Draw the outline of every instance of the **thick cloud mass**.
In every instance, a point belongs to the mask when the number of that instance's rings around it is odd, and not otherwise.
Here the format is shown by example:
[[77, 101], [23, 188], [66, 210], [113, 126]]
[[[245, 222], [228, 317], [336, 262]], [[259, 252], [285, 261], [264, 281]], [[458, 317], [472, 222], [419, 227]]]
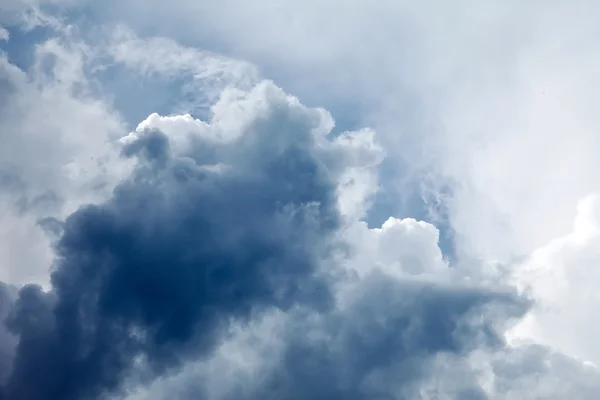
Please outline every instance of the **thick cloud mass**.
[[339, 221], [336, 202], [337, 150], [319, 133], [322, 116], [318, 110], [307, 110], [269, 84], [263, 84], [247, 96], [263, 100], [261, 112], [245, 111], [246, 122], [232, 139], [216, 144], [209, 142], [218, 138], [193, 136], [190, 154], [176, 153], [167, 134], [144, 129], [125, 145], [123, 154], [140, 159], [132, 176], [115, 189], [113, 198], [103, 204], [85, 206], [68, 217], [56, 247], [57, 260], [52, 275], [52, 289], [48, 294], [33, 285], [21, 289], [9, 326], [21, 337], [10, 381], [5, 388], [10, 399], [76, 399], [99, 396], [103, 391], [116, 389], [137, 355], [145, 355], [152, 368], [160, 372], [185, 354], [200, 356], [210, 354], [229, 318], [247, 318], [267, 306], [287, 309], [298, 301], [324, 310], [332, 300], [325, 277], [319, 274], [318, 263], [332, 244], [330, 237]]
[[[214, 108], [210, 124], [185, 116], [162, 117], [154, 113], [122, 141], [122, 155], [136, 161], [130, 177], [119, 183], [108, 201], [82, 207], [53, 227], [59, 230], [49, 292], [30, 284], [21, 289], [6, 324], [19, 339], [4, 394], [8, 399], [94, 399], [121, 392], [132, 378], [142, 382], [175, 372], [190, 361], [209, 360], [217, 356], [233, 325], [248, 323], [275, 309], [289, 316], [282, 324], [280, 349], [267, 376], [242, 387], [232, 384], [221, 393], [226, 398], [259, 399], [345, 399], [414, 398], [442, 355], [463, 359], [476, 349], [503, 349], [502, 321], [523, 315], [528, 304], [510, 292], [462, 285], [449, 271], [436, 246], [438, 232], [430, 225], [410, 220], [390, 220], [379, 230], [371, 230], [353, 220], [345, 196], [353, 194], [358, 205], [368, 197], [369, 190], [354, 191], [347, 178], [360, 169], [362, 179], [380, 157], [369, 131], [350, 132], [334, 138], [326, 136], [332, 125], [329, 115], [320, 109], [308, 109], [267, 81], [248, 91], [226, 90]], [[456, 390], [456, 396], [486, 397], [468, 373]], [[381, 247], [372, 259], [358, 253], [368, 240]], [[385, 243], [403, 240], [407, 247], [384, 255]], [[192, 397], [210, 398], [208, 392], [202, 387], [190, 391]], [[421, 260], [409, 256], [409, 247], [421, 249]]]
[[[455, 288], [396, 279], [381, 273], [374, 273], [354, 288], [356, 292], [348, 305], [330, 315], [321, 316], [312, 321], [296, 319], [289, 330], [280, 368], [249, 398], [254, 399], [418, 399], [422, 381], [431, 374], [436, 357], [446, 354], [462, 357], [477, 347], [500, 348], [504, 343], [493, 326], [493, 318], [485, 313], [484, 305], [498, 304], [511, 310], [517, 316], [527, 308], [509, 293], [498, 293], [459, 287]], [[481, 399], [486, 397], [480, 387], [471, 386], [464, 376], [463, 386], [455, 398]], [[238, 394], [234, 398], [245, 398]], [[477, 320], [471, 320], [477, 314]]]
[[[284, 1], [274, 8], [270, 1], [214, 3], [173, 0], [112, 2], [109, 13], [85, 0], [11, 0], [0, 5], [0, 282], [0, 343], [0, 399], [17, 400], [309, 400], [445, 400], [598, 399], [600, 395], [600, 353], [595, 322], [600, 196], [581, 200], [571, 231], [566, 224], [575, 214], [574, 200], [597, 189], [593, 173], [597, 139], [585, 129], [565, 137], [571, 122], [589, 114], [578, 90], [567, 89], [570, 62], [552, 62], [555, 33], [539, 40], [538, 34], [555, 25], [563, 43], [577, 42], [593, 21], [550, 1], [546, 12], [509, 1], [501, 6], [382, 3], [323, 1]], [[575, 17], [583, 28], [575, 35], [563, 35], [556, 21]], [[523, 171], [521, 162], [543, 152], [545, 161]], [[570, 83], [588, 89], [592, 68]], [[378, 128], [343, 132], [363, 120]], [[430, 9], [444, 9], [453, 18], [430, 18]], [[313, 105], [325, 104], [338, 116], [338, 127], [328, 112]], [[540, 123], [539, 111], [550, 110], [551, 123]], [[563, 122], [560, 118], [563, 102], [573, 102]], [[302, 95], [305, 106], [276, 85]], [[565, 88], [548, 85], [558, 76]], [[544, 55], [542, 64], [529, 63]]]

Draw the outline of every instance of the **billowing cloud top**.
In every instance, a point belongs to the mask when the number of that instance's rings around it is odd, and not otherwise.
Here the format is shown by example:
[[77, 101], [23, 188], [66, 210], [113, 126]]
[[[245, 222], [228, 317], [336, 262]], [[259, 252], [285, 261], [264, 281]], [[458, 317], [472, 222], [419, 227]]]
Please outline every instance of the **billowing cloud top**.
[[[260, 0], [242, 22], [224, 7], [176, 0], [167, 11], [158, 0], [152, 10], [134, 0], [119, 2], [108, 12], [84, 1], [10, 1], [0, 8], [0, 225], [3, 238], [0, 255], [0, 400], [152, 399], [270, 400], [285, 399], [597, 399], [600, 394], [600, 351], [594, 319], [599, 299], [595, 293], [600, 196], [577, 196], [590, 185], [582, 179], [574, 187], [570, 232], [563, 216], [551, 232], [529, 228], [517, 232], [525, 212], [507, 197], [516, 186], [531, 193], [524, 181], [510, 186], [497, 172], [504, 153], [518, 158], [538, 142], [535, 128], [520, 146], [511, 131], [521, 118], [493, 126], [508, 133], [503, 138], [472, 135], [477, 123], [464, 117], [465, 100], [448, 94], [463, 78], [432, 67], [445, 57], [435, 33], [448, 24], [441, 20], [428, 27], [419, 8], [383, 4], [371, 10], [351, 1], [342, 11], [348, 23], [332, 20], [333, 33], [317, 27], [323, 40], [315, 42], [309, 21], [317, 22], [336, 2], [283, 3], [276, 11]], [[379, 45], [389, 52], [382, 30], [401, 19], [424, 40], [402, 68], [390, 73], [398, 60], [386, 56], [378, 78], [372, 61]], [[372, 48], [355, 52], [343, 47], [345, 35], [357, 40], [360, 32], [372, 32]], [[470, 37], [471, 12], [459, 12], [458, 38]], [[254, 19], [268, 8], [278, 22], [259, 24]], [[563, 148], [583, 149], [593, 143], [577, 133], [577, 141]], [[561, 8], [552, 3], [541, 19], [550, 19]], [[438, 113], [442, 128], [420, 120]], [[206, 22], [201, 29], [188, 26], [190, 15]], [[158, 16], [165, 18], [164, 29], [148, 29]], [[271, 23], [281, 30], [277, 40], [266, 34]], [[463, 71], [463, 64], [448, 63], [448, 71]], [[306, 73], [309, 65], [322, 71], [316, 76]], [[510, 5], [495, 10], [494, 16], [509, 11]], [[334, 114], [314, 105], [326, 103]], [[354, 24], [363, 17], [371, 27]], [[308, 32], [300, 43], [297, 30]], [[585, 152], [582, 166], [593, 159]], [[301, 92], [304, 102], [288, 92]]]

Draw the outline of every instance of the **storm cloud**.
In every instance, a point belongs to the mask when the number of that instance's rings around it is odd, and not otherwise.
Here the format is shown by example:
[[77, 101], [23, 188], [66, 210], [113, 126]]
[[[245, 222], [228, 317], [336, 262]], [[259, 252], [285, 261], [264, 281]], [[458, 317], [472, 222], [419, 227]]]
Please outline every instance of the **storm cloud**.
[[[10, 399], [93, 399], [125, 395], [125, 385], [133, 376], [148, 384], [158, 377], [177, 373], [188, 362], [212, 358], [231, 334], [230, 327], [251, 322], [276, 309], [288, 316], [283, 325], [280, 358], [266, 378], [240, 390], [233, 385], [225, 397], [253, 399], [345, 399], [412, 398], [441, 353], [463, 358], [476, 348], [503, 348], [502, 334], [493, 324], [522, 315], [529, 305], [514, 293], [426, 280], [411, 267], [395, 276], [371, 265], [371, 271], [361, 277], [343, 264], [359, 247], [340, 234], [356, 223], [341, 211], [349, 170], [361, 167], [365, 172], [381, 158], [369, 131], [350, 132], [337, 136], [327, 136], [333, 123], [325, 111], [305, 107], [268, 81], [249, 91], [225, 91], [209, 124], [186, 116], [163, 117], [153, 114], [120, 143], [122, 156], [133, 162], [130, 176], [119, 184], [106, 202], [84, 206], [53, 226], [57, 233], [50, 291], [31, 284], [21, 288], [6, 322], [10, 332], [19, 339], [3, 395]], [[437, 232], [423, 224], [409, 229], [421, 229], [422, 248], [436, 248]], [[444, 265], [428, 260], [419, 268], [443, 274]], [[402, 221], [388, 223], [391, 234], [404, 234]], [[192, 397], [209, 398], [202, 387]], [[500, 308], [502, 314], [485, 312], [486, 307]]]
[[127, 372], [141, 355], [156, 374], [178, 364], [182, 358], [208, 356], [231, 319], [248, 319], [265, 308], [276, 307], [285, 310], [297, 303], [325, 311], [333, 303], [326, 275], [318, 266], [333, 246], [332, 234], [339, 224], [336, 195], [338, 165], [327, 165], [336, 160], [335, 148], [315, 132], [321, 125], [321, 113], [295, 104], [269, 83], [257, 87], [251, 96], [261, 96], [267, 104], [263, 114], [250, 115], [236, 138], [216, 144], [200, 136], [192, 137], [189, 154], [173, 151], [169, 137], [160, 131], [144, 129], [124, 145], [123, 154], [138, 160], [130, 178], [117, 186], [111, 199], [105, 203], [82, 207], [65, 220], [62, 234], [55, 245], [56, 261], [51, 275], [52, 288], [48, 293], [31, 284], [21, 289], [8, 325], [20, 338], [11, 377], [4, 390], [9, 399], [91, 399], [118, 388]]
[[[219, 6], [208, 6], [200, 13], [185, 0], [164, 18], [174, 20], [182, 11], [201, 22], [197, 38], [178, 42], [167, 37], [146, 37], [130, 26], [101, 25], [89, 30], [87, 15], [98, 7], [69, 8], [81, 1], [11, 1], [9, 18], [0, 5], [0, 20], [8, 34], [0, 36], [0, 130], [0, 274], [0, 358], [0, 398], [11, 400], [288, 400], [445, 400], [598, 399], [600, 376], [597, 366], [568, 356], [583, 356], [596, 363], [593, 321], [595, 246], [600, 236], [597, 196], [580, 204], [572, 233], [513, 264], [493, 255], [463, 252], [482, 231], [478, 221], [473, 232], [457, 229], [472, 220], [491, 221], [478, 207], [459, 207], [468, 211], [458, 226], [452, 210], [465, 193], [451, 167], [448, 173], [452, 184], [440, 191], [435, 185], [448, 160], [430, 161], [452, 149], [462, 161], [471, 159], [459, 148], [465, 137], [449, 148], [445, 136], [410, 130], [412, 117], [388, 102], [393, 119], [379, 122], [380, 112], [370, 112], [384, 104], [365, 91], [368, 77], [355, 75], [377, 66], [372, 60], [396, 60], [397, 34], [386, 57], [362, 57], [366, 68], [353, 68], [356, 43], [341, 53], [330, 52], [334, 43], [325, 31], [314, 30], [322, 53], [313, 53], [314, 46], [289, 46], [301, 69], [270, 55], [269, 68], [205, 51], [216, 48], [202, 35], [243, 15], [259, 36], [264, 35], [266, 2], [234, 17]], [[305, 23], [288, 25], [295, 30], [318, 15], [338, 26], [340, 44], [364, 32], [400, 26], [391, 16], [403, 11], [390, 3], [370, 13], [362, 3], [344, 8], [344, 21], [370, 22], [357, 30], [354, 23], [341, 25], [325, 11], [338, 13], [337, 2], [287, 3], [269, 15], [279, 22], [290, 11]], [[283, 29], [264, 56], [307, 38], [302, 31], [292, 37]], [[346, 68], [337, 81], [317, 67], [320, 56]], [[429, 73], [422, 59], [403, 56], [401, 67]], [[328, 105], [336, 96], [328, 97], [343, 80], [345, 102]], [[384, 101], [402, 86], [379, 83]], [[420, 133], [433, 151], [428, 154], [410, 140]], [[435, 116], [428, 111], [415, 119], [432, 116], [423, 126], [436, 130]], [[386, 67], [380, 78], [402, 74], [402, 69]], [[326, 104], [339, 117], [337, 127], [330, 113], [313, 105]], [[279, 67], [278, 84], [262, 79]], [[139, 2], [126, 1], [114, 10], [135, 9]], [[495, 160], [496, 147], [491, 146], [485, 159]], [[357, 129], [361, 120], [379, 129]], [[164, 6], [159, 0], [144, 19]], [[390, 171], [391, 164], [407, 167], [405, 171]], [[99, 23], [111, 13], [90, 16]], [[304, 104], [286, 92], [302, 93]], [[243, 31], [243, 42], [256, 40]], [[370, 103], [369, 108], [343, 106]]]
[[152, 114], [116, 146], [129, 164], [130, 175], [118, 184], [107, 201], [82, 206], [63, 221], [44, 219], [40, 223], [51, 226], [55, 240], [50, 289], [27, 284], [4, 301], [7, 328], [2, 356], [3, 395], [8, 400], [126, 398], [134, 385], [145, 387], [157, 380], [185, 374], [189, 366], [220, 358], [224, 344], [236, 339], [235, 331], [277, 313], [280, 317], [269, 355], [261, 355], [255, 366], [258, 375], [242, 384], [222, 378], [218, 395], [207, 374], [200, 371], [179, 383], [177, 391], [149, 393], [149, 398], [176, 398], [227, 399], [421, 399], [434, 376], [445, 382], [447, 398], [488, 399], [490, 394], [481, 384], [470, 358], [477, 352], [506, 352], [505, 328], [528, 311], [530, 303], [511, 289], [464, 282], [464, 271], [449, 268], [436, 245], [440, 234], [433, 226], [413, 220], [390, 219], [379, 229], [370, 229], [355, 219], [357, 210], [365, 206], [377, 183], [372, 171], [383, 155], [369, 130], [330, 135], [333, 123], [327, 111], [305, 107], [271, 82], [262, 82], [249, 91], [225, 90], [207, 123], [187, 115], [163, 116]]
[[[378, 399], [411, 399], [422, 398], [423, 382], [433, 374], [438, 360], [445, 356], [457, 363], [475, 349], [502, 349], [505, 344], [495, 325], [500, 320], [487, 307], [503, 310], [504, 318], [518, 318], [527, 308], [527, 303], [511, 293], [456, 286], [449, 286], [395, 278], [376, 271], [354, 286], [351, 300], [331, 314], [309, 319], [296, 318], [290, 325], [280, 363], [269, 378], [248, 398], [239, 393], [230, 398], [269, 399], [342, 399], [355, 400]], [[455, 398], [468, 399], [486, 399], [486, 395], [473, 379], [474, 373], [461, 374]]]

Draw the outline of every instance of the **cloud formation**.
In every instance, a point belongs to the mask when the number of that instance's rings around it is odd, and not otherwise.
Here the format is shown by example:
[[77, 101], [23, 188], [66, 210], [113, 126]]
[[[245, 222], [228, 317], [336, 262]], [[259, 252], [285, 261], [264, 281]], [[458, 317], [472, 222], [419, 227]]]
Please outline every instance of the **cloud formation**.
[[[9, 398], [72, 399], [99, 395], [117, 387], [138, 356], [143, 355], [153, 370], [161, 371], [186, 353], [202, 357], [210, 353], [229, 318], [246, 319], [268, 306], [287, 310], [297, 302], [326, 310], [332, 301], [326, 276], [319, 272], [319, 263], [333, 244], [331, 236], [339, 224], [336, 191], [338, 177], [345, 166], [338, 164], [345, 155], [325, 138], [327, 120], [321, 111], [306, 109], [267, 82], [246, 93], [237, 93], [229, 105], [217, 104], [228, 112], [235, 110], [237, 126], [197, 123], [198, 132], [186, 132], [191, 147], [179, 150], [168, 135], [147, 126], [127, 139], [122, 153], [139, 161], [131, 177], [116, 187], [112, 198], [105, 203], [82, 207], [67, 218], [56, 246], [56, 260], [51, 277], [52, 291], [45, 293], [33, 285], [22, 288], [9, 326], [21, 339], [6, 392]], [[221, 115], [216, 111], [214, 118], [219, 122]]]
[[[140, 2], [126, 1], [105, 14], [81, 1], [12, 1], [0, 7], [1, 39], [0, 74], [0, 223], [5, 240], [0, 247], [0, 321], [0, 398], [12, 400], [77, 399], [356, 399], [596, 399], [600, 393], [599, 350], [595, 342], [594, 248], [598, 234], [598, 197], [582, 201], [571, 233], [547, 243], [563, 222], [542, 233], [533, 228], [508, 241], [522, 211], [508, 195], [524, 181], [509, 186], [498, 171], [507, 153], [521, 159], [541, 143], [535, 134], [521, 145], [516, 135], [482, 136], [483, 151], [469, 140], [480, 118], [490, 117], [482, 101], [480, 117], [464, 120], [472, 91], [462, 90], [458, 100], [450, 89], [488, 82], [481, 74], [465, 83], [454, 74], [464, 70], [464, 60], [439, 49], [472, 38], [477, 24], [466, 24], [455, 31], [447, 21], [427, 22], [421, 8], [384, 3], [368, 10], [358, 3], [348, 2], [339, 19], [330, 18], [337, 2], [283, 3], [277, 10], [261, 0], [245, 13], [230, 14], [236, 1], [212, 6], [177, 0], [140, 12]], [[389, 185], [391, 176], [381, 176], [383, 159], [406, 167], [403, 183], [428, 178], [410, 190], [429, 194], [457, 236], [457, 256], [451, 259], [440, 244], [440, 231], [433, 224], [402, 214], [377, 224], [368, 219], [382, 185]], [[418, 123], [400, 113], [390, 120], [387, 110], [406, 101], [430, 109], [414, 118], [437, 115], [446, 125], [428, 134], [391, 137], [390, 125], [400, 130]], [[483, 15], [491, 27], [481, 42], [507, 44], [494, 36], [515, 4], [510, 2], [494, 9], [455, 10], [457, 25]], [[355, 121], [370, 120], [380, 129], [340, 130], [331, 114], [313, 103], [337, 101], [332, 108], [344, 111], [344, 95], [357, 104]], [[580, 165], [591, 165], [593, 143], [581, 132], [576, 143], [565, 139], [554, 144], [556, 158], [586, 149]], [[399, 17], [405, 22], [401, 37], [413, 51], [403, 62], [385, 46]], [[261, 75], [277, 75], [286, 89], [298, 89], [308, 100], [304, 103]], [[150, 31], [143, 27], [159, 10], [167, 28]], [[103, 22], [115, 11], [123, 13], [117, 23], [89, 27], [86, 17]], [[530, 95], [530, 107], [554, 105], [558, 98]], [[478, 195], [491, 175], [495, 206]], [[583, 177], [565, 197], [576, 198], [591, 187]], [[492, 70], [510, 69], [516, 59], [509, 51]], [[539, 21], [552, 20], [560, 7], [553, 3]], [[254, 65], [205, 50], [219, 50], [259, 64]], [[380, 75], [366, 74], [383, 53]], [[215, 20], [192, 26], [184, 22], [199, 16]], [[473, 44], [479, 58], [490, 61], [480, 42]], [[504, 220], [507, 234], [489, 235]], [[318, 25], [309, 35], [302, 32], [308, 20]], [[529, 21], [535, 10], [528, 8], [519, 24]], [[173, 37], [148, 37], [148, 31], [167, 33]], [[505, 101], [494, 103], [514, 117]], [[306, 71], [320, 65], [322, 77]], [[433, 108], [431, 94], [443, 94]], [[277, 19], [260, 20], [268, 10]], [[319, 91], [305, 89], [307, 80]], [[491, 86], [503, 100], [505, 92]], [[371, 32], [368, 44], [360, 35]]]
[[[353, 298], [337, 312], [318, 318], [314, 321], [296, 320], [288, 333], [280, 365], [258, 390], [248, 398], [333, 399], [419, 398], [423, 380], [431, 374], [437, 358], [444, 356], [461, 358], [476, 348], [502, 348], [503, 340], [493, 328], [495, 320], [486, 315], [483, 306], [497, 303], [502, 307], [515, 308], [515, 317], [526, 309], [526, 305], [510, 294], [462, 287], [446, 287], [440, 285], [398, 280], [384, 274], [374, 273], [354, 288]], [[470, 376], [465, 373], [461, 387], [453, 394], [457, 398], [486, 398], [483, 390], [469, 380]], [[245, 398], [239, 394], [231, 398]]]
[[600, 299], [595, 290], [596, 283], [600, 277], [597, 267], [600, 256], [597, 249], [600, 237], [600, 197], [596, 194], [587, 197], [580, 202], [577, 208], [577, 215], [574, 221], [572, 232], [551, 242], [537, 250], [529, 257], [521, 263], [515, 273], [515, 280], [518, 286], [530, 292], [537, 302], [537, 306], [510, 334], [516, 338], [535, 340], [594, 364], [600, 366], [600, 349], [595, 339], [600, 332], [595, 324], [591, 323], [594, 319]]
[[[468, 0], [455, 5], [436, 0], [415, 3], [406, 1], [383, 1], [373, 5], [351, 0], [341, 7], [339, 0], [280, 1], [276, 8], [271, 0], [258, 0], [251, 4], [237, 0], [200, 4], [186, 0], [162, 1], [130, 0], [114, 2], [107, 18], [120, 18], [147, 35], [167, 35], [194, 45], [239, 57], [259, 65], [283, 86], [306, 101], [326, 104], [341, 117], [356, 113], [359, 124], [365, 121], [377, 131], [381, 142], [395, 154], [392, 162], [400, 166], [399, 176], [390, 179], [393, 185], [405, 184], [399, 192], [415, 191], [420, 195], [418, 182], [437, 191], [450, 185], [454, 193], [447, 205], [451, 227], [459, 236], [455, 247], [466, 256], [510, 262], [569, 232], [577, 201], [598, 190], [596, 181], [598, 137], [596, 133], [598, 93], [594, 91], [600, 59], [595, 50], [600, 37], [594, 16], [600, 11], [598, 4], [583, 0], [566, 3], [555, 0], [525, 6], [519, 1], [512, 0], [491, 4]], [[424, 183], [423, 175], [436, 178]]]

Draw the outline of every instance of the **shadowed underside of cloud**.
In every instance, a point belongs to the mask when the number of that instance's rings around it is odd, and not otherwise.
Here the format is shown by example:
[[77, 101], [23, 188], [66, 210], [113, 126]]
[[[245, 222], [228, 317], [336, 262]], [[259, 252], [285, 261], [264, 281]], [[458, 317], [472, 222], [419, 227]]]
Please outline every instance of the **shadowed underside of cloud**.
[[[485, 307], [498, 307], [509, 313], [503, 317], [517, 317], [527, 309], [527, 303], [517, 299], [513, 294], [460, 287], [451, 287], [416, 281], [397, 279], [376, 271], [354, 287], [351, 302], [332, 313], [308, 320], [300, 318], [293, 320], [288, 330], [280, 363], [262, 385], [249, 397], [239, 393], [230, 398], [267, 399], [419, 399], [423, 383], [431, 374], [438, 358], [445, 355], [460, 360], [477, 348], [496, 349], [504, 347], [503, 340], [494, 326], [497, 321]], [[481, 399], [487, 396], [466, 372], [461, 378], [456, 398]]]
[[[0, 383], [4, 383], [6, 380], [11, 369], [11, 362], [13, 357], [14, 349], [16, 345], [16, 338], [8, 331], [4, 325], [0, 325]], [[17, 293], [17, 289], [9, 285], [0, 282], [0, 321], [5, 321], [14, 306], [14, 300]]]

